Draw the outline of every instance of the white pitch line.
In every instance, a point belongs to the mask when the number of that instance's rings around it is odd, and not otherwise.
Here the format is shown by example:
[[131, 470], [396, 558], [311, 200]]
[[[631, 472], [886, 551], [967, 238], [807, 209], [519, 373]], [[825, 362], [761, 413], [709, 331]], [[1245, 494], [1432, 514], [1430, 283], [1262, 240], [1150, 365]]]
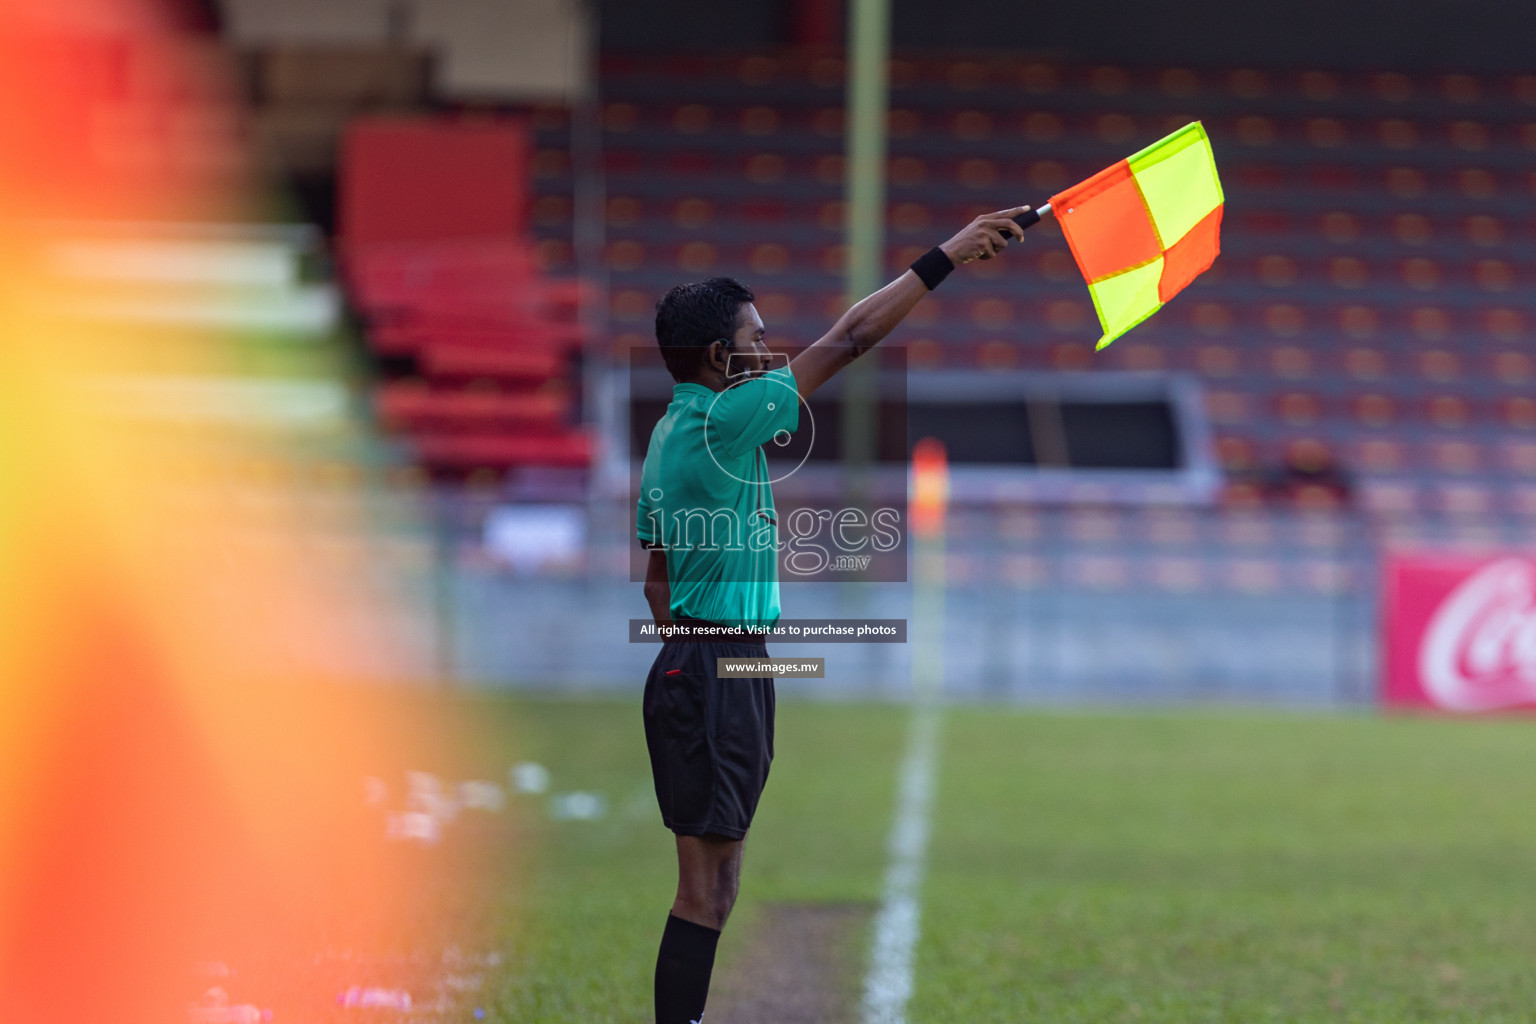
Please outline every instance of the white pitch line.
[[862, 1012], [863, 1024], [904, 1024], [906, 1008], [913, 990], [913, 957], [920, 930], [919, 892], [924, 871], [936, 755], [939, 715], [935, 706], [922, 700], [914, 707], [906, 752], [902, 766], [895, 819], [889, 840], [890, 860], [885, 879], [881, 905], [875, 920], [870, 969], [865, 979]]

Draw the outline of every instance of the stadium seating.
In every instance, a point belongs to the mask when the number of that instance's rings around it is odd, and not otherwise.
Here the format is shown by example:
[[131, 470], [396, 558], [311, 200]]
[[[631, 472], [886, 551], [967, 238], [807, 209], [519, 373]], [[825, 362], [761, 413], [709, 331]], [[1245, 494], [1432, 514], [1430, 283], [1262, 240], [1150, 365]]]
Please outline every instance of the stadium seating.
[[591, 437], [572, 426], [569, 376], [583, 336], [576, 322], [583, 294], [575, 282], [550, 280], [542, 271], [539, 253], [526, 237], [529, 171], [528, 134], [521, 120], [391, 119], [356, 120], [348, 127], [341, 156], [339, 244], [352, 303], [365, 320], [370, 347], [395, 371], [373, 396], [382, 423], [408, 437], [424, 465], [436, 472], [464, 474], [532, 465], [586, 466], [592, 457]]
[[[1000, 58], [899, 57], [892, 63], [886, 263], [892, 274], [975, 212], [1042, 200], [1196, 116], [1208, 126], [1227, 193], [1223, 254], [1214, 268], [1153, 320], [1098, 355], [1093, 311], [1058, 230], [1047, 221], [1009, 258], [956, 275], [899, 333], [915, 366], [1193, 372], [1202, 379], [1229, 484], [1223, 518], [1278, 499], [1270, 481], [1297, 445], [1316, 446], [1341, 470], [1376, 539], [1515, 537], [1531, 504], [1536, 403], [1529, 397], [1536, 321], [1536, 78], [1084, 66]], [[772, 337], [790, 343], [814, 340], [842, 307], [843, 62], [835, 56], [760, 54], [737, 57], [607, 57], [601, 83], [612, 348], [648, 343], [654, 298], [676, 281], [724, 272], [756, 288]], [[1263, 542], [1263, 558], [1223, 568], [1138, 554], [1071, 570], [1096, 585], [1339, 586], [1347, 559], [1294, 558], [1283, 529]], [[573, 227], [568, 122], [562, 110], [534, 113], [532, 230], [559, 266]], [[1304, 487], [1284, 499], [1304, 517], [1335, 506]], [[989, 569], [1035, 579], [1045, 570], [1002, 560]]]

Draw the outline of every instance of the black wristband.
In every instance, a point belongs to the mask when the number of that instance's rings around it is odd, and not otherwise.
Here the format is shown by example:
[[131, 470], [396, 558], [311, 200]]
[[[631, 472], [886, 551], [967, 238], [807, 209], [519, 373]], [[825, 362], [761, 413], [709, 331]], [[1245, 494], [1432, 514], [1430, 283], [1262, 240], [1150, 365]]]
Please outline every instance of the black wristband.
[[954, 270], [954, 262], [936, 245], [925, 253], [910, 265], [910, 269], [919, 277], [931, 292]]

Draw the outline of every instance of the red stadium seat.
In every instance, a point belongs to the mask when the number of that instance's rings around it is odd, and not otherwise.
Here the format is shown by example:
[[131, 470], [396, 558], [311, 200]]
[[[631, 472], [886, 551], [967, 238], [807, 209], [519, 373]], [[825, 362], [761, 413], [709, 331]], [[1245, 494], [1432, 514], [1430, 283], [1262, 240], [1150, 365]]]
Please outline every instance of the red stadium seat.
[[1504, 261], [1493, 259], [1478, 260], [1473, 267], [1475, 283], [1481, 290], [1491, 292], [1507, 292], [1516, 284], [1516, 276], [1511, 266]]
[[741, 171], [747, 180], [755, 184], [772, 184], [783, 180], [788, 170], [788, 162], [782, 154], [771, 152], [759, 152], [748, 157]]
[[[917, 111], [908, 109], [894, 108], [888, 113], [888, 131], [892, 138], [907, 138], [917, 135], [923, 128], [924, 121], [922, 115]], [[839, 133], [843, 130], [840, 116], [839, 121]]]
[[1497, 218], [1484, 214], [1478, 214], [1466, 218], [1463, 226], [1468, 240], [1478, 247], [1489, 248], [1497, 246], [1505, 241], [1505, 233], [1503, 223]]
[[1397, 420], [1398, 412], [1397, 404], [1389, 397], [1378, 393], [1369, 393], [1355, 396], [1349, 403], [1352, 416], [1356, 422], [1368, 428], [1379, 429], [1391, 426]]
[[1020, 124], [1025, 140], [1036, 143], [1045, 143], [1054, 142], [1062, 136], [1064, 129], [1062, 118], [1057, 114], [1041, 111], [1036, 111], [1025, 116]]
[[1394, 216], [1391, 223], [1393, 235], [1398, 243], [1407, 246], [1424, 246], [1434, 239], [1434, 230], [1431, 221], [1421, 213], [1402, 213]]
[[699, 277], [711, 275], [715, 270], [719, 260], [719, 251], [713, 244], [703, 241], [690, 241], [677, 248], [674, 255], [675, 266], [685, 274]]
[[1409, 288], [1419, 291], [1434, 291], [1442, 284], [1442, 274], [1440, 268], [1433, 260], [1422, 257], [1415, 257], [1403, 261], [1398, 265], [1402, 280]]
[[960, 111], [954, 115], [950, 123], [950, 132], [961, 142], [978, 142], [986, 139], [993, 133], [994, 123], [992, 115], [983, 111], [969, 109]]
[[1464, 152], [1476, 153], [1486, 150], [1490, 141], [1490, 132], [1487, 126], [1481, 122], [1469, 120], [1456, 120], [1449, 125], [1447, 133], [1450, 142], [1455, 148]]
[[395, 429], [457, 429], [478, 430], [504, 428], [526, 430], [533, 428], [559, 432], [570, 411], [570, 401], [564, 393], [503, 394], [465, 389], [430, 388], [420, 384], [404, 382], [383, 385], [374, 396], [381, 420]]
[[1255, 115], [1246, 115], [1238, 118], [1235, 124], [1235, 133], [1238, 141], [1246, 146], [1259, 148], [1269, 146], [1275, 142], [1278, 134], [1274, 122], [1271, 118]]
[[1296, 263], [1292, 257], [1281, 254], [1271, 254], [1260, 257], [1255, 268], [1260, 282], [1271, 288], [1285, 288], [1295, 283], [1298, 275]]
[[1452, 316], [1442, 308], [1425, 306], [1411, 310], [1408, 317], [1410, 330], [1417, 339], [1429, 342], [1444, 342], [1450, 335], [1455, 326]]
[[782, 200], [771, 197], [750, 197], [742, 200], [736, 207], [736, 213], [741, 219], [754, 226], [775, 227], [783, 224], [790, 216], [788, 206]]
[[912, 202], [901, 202], [892, 209], [890, 216], [890, 224], [895, 233], [910, 234], [928, 231], [933, 218], [928, 207], [924, 203]]
[[1464, 169], [1456, 174], [1456, 183], [1461, 194], [1470, 199], [1479, 200], [1493, 199], [1499, 192], [1498, 178], [1492, 173], [1483, 169]]
[[646, 263], [646, 249], [640, 242], [632, 240], [620, 240], [609, 243], [605, 255], [605, 262], [611, 270], [622, 272], [640, 269]]
[[1367, 266], [1361, 259], [1351, 256], [1343, 256], [1330, 259], [1327, 265], [1329, 279], [1334, 286], [1341, 289], [1354, 290], [1364, 287], [1369, 281], [1370, 275]]
[[1079, 343], [1063, 344], [1054, 346], [1051, 351], [1050, 361], [1052, 368], [1064, 371], [1078, 371], [1090, 369], [1093, 364], [1093, 354], [1090, 347]]
[[[839, 139], [845, 134], [845, 116], [842, 107], [825, 107], [816, 111], [812, 118], [812, 128], [815, 135], [828, 139]], [[889, 130], [892, 137], [898, 137], [894, 124], [890, 124]], [[892, 110], [888, 122], [900, 111]]]
[[1428, 190], [1427, 178], [1420, 169], [1409, 167], [1396, 167], [1388, 171], [1385, 178], [1385, 184], [1389, 193], [1397, 199], [1412, 200], [1421, 198]]
[[481, 467], [504, 468], [526, 465], [585, 467], [591, 464], [594, 452], [593, 440], [588, 434], [574, 431], [547, 435], [529, 434], [434, 432], [417, 434], [414, 439], [421, 460], [428, 465], [462, 470]]
[[1476, 517], [1480, 519], [1487, 516], [1495, 507], [1496, 497], [1493, 491], [1486, 486], [1478, 483], [1463, 482], [1443, 484], [1436, 488], [1433, 499], [1438, 511], [1453, 516]]
[[991, 188], [999, 179], [999, 169], [996, 161], [978, 157], [963, 158], [955, 167], [954, 175], [959, 184], [969, 189], [982, 189]]
[[434, 378], [463, 378], [544, 381], [557, 377], [564, 368], [564, 358], [553, 347], [521, 351], [470, 345], [437, 343], [424, 346], [418, 352], [419, 364], [424, 374]]
[[1345, 124], [1338, 119], [1330, 117], [1316, 117], [1308, 119], [1306, 126], [1307, 139], [1312, 146], [1327, 149], [1333, 149], [1344, 145], [1348, 140], [1348, 134]]
[[1208, 390], [1205, 394], [1207, 413], [1214, 424], [1229, 426], [1235, 426], [1250, 422], [1254, 413], [1254, 404], [1248, 394], [1233, 390]]
[[1233, 436], [1222, 436], [1217, 439], [1216, 446], [1218, 460], [1223, 470], [1229, 473], [1249, 471], [1253, 469], [1255, 464], [1253, 445], [1247, 438]]
[[1402, 480], [1368, 480], [1362, 482], [1359, 491], [1362, 505], [1367, 511], [1376, 515], [1394, 517], [1410, 515], [1422, 507], [1423, 497], [1418, 486], [1414, 483]]
[[1306, 329], [1307, 323], [1306, 313], [1301, 307], [1287, 303], [1267, 305], [1263, 312], [1264, 327], [1272, 334], [1279, 337], [1293, 337], [1299, 335]]
[[1418, 374], [1424, 379], [1442, 383], [1456, 380], [1461, 374], [1461, 360], [1455, 353], [1442, 349], [1432, 349], [1419, 354], [1417, 361]]
[[1017, 368], [1020, 362], [1020, 351], [1018, 346], [1004, 341], [992, 340], [981, 343], [974, 349], [975, 364], [983, 369], [993, 371], [1003, 371]]
[[1504, 399], [1499, 404], [1499, 412], [1500, 420], [1504, 426], [1518, 430], [1529, 431], [1536, 430], [1536, 399], [1521, 395]]
[[1360, 380], [1378, 380], [1384, 375], [1387, 365], [1385, 357], [1380, 351], [1368, 348], [1358, 347], [1347, 351], [1344, 358], [1344, 370], [1350, 377]]
[[1167, 354], [1162, 347], [1150, 343], [1133, 341], [1120, 352], [1121, 362], [1125, 369], [1138, 372], [1155, 372], [1164, 370], [1167, 365]]
[[1195, 358], [1195, 368], [1204, 376], [1218, 378], [1230, 377], [1240, 371], [1241, 363], [1238, 351], [1226, 345], [1204, 345], [1197, 350]]
[[688, 103], [677, 107], [672, 111], [668, 120], [673, 131], [685, 135], [699, 135], [709, 131], [713, 118], [713, 110], [704, 104]]
[[1131, 116], [1120, 113], [1101, 114], [1095, 121], [1095, 133], [1100, 142], [1115, 145], [1123, 145], [1131, 142], [1138, 137], [1139, 130], [1136, 120]]
[[339, 231], [348, 250], [380, 243], [474, 239], [517, 239], [525, 230], [531, 145], [525, 122], [512, 119], [461, 123], [430, 119], [363, 119], [353, 123], [344, 136], [341, 153]]
[[1321, 395], [1315, 393], [1299, 391], [1288, 391], [1280, 395], [1274, 403], [1275, 412], [1281, 422], [1291, 426], [1309, 426], [1318, 422], [1325, 414], [1326, 403]]
[[892, 160], [888, 170], [892, 186], [913, 187], [923, 183], [928, 177], [928, 164], [916, 157], [898, 157]]
[[1463, 441], [1436, 441], [1428, 447], [1432, 466], [1445, 474], [1463, 475], [1475, 472], [1482, 467], [1482, 453], [1476, 445]]
[[781, 119], [778, 111], [773, 106], [758, 105], [750, 107], [743, 111], [740, 118], [739, 127], [742, 134], [753, 137], [762, 137], [774, 135], [779, 131]]
[[1400, 442], [1381, 439], [1372, 439], [1360, 442], [1353, 450], [1352, 461], [1361, 469], [1374, 474], [1388, 474], [1400, 471], [1407, 465], [1406, 447]]
[[945, 347], [929, 338], [918, 337], [907, 343], [907, 359], [910, 367], [934, 368], [944, 364], [946, 352]]
[[1457, 395], [1437, 395], [1429, 398], [1425, 404], [1427, 417], [1434, 426], [1446, 429], [1459, 429], [1469, 425], [1473, 411], [1466, 400]]
[[1380, 314], [1372, 307], [1358, 304], [1343, 307], [1338, 314], [1338, 328], [1348, 337], [1361, 340], [1375, 337], [1380, 326]]
[[1493, 372], [1500, 382], [1507, 384], [1524, 384], [1532, 378], [1533, 366], [1532, 357], [1524, 352], [1516, 351], [1501, 351], [1493, 357]]
[[[791, 262], [789, 250], [785, 246], [775, 243], [767, 243], [752, 247], [748, 257], [748, 264], [753, 274], [761, 276], [774, 276], [789, 269]], [[766, 316], [767, 312], [762, 310], [763, 302], [758, 302], [759, 310]]]
[[1504, 467], [1513, 472], [1527, 477], [1536, 476], [1536, 442], [1526, 441], [1513, 441], [1505, 444], [1501, 454]]
[[602, 114], [603, 127], [606, 132], [622, 134], [633, 131], [640, 125], [640, 110], [635, 104], [626, 102], [605, 104]]
[[1272, 371], [1278, 377], [1289, 380], [1304, 379], [1313, 373], [1313, 361], [1311, 353], [1304, 349], [1291, 345], [1271, 349], [1269, 361]]

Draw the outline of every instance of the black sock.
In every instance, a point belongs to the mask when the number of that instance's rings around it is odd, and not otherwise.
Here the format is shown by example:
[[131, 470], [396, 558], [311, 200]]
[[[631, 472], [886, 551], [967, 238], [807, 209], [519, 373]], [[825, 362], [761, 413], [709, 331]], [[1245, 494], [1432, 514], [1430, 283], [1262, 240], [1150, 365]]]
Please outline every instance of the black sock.
[[686, 920], [669, 914], [662, 938], [655, 973], [655, 1007], [657, 1024], [689, 1024], [702, 1018], [710, 981], [719, 931]]

